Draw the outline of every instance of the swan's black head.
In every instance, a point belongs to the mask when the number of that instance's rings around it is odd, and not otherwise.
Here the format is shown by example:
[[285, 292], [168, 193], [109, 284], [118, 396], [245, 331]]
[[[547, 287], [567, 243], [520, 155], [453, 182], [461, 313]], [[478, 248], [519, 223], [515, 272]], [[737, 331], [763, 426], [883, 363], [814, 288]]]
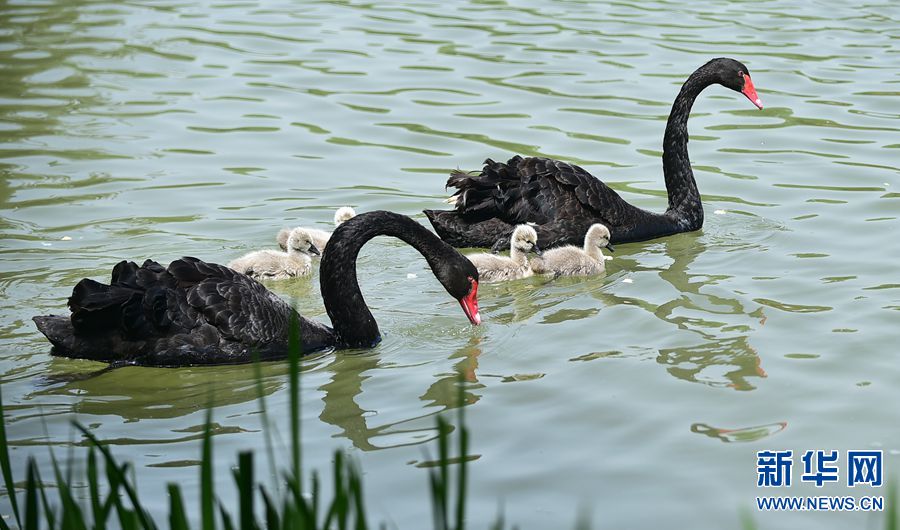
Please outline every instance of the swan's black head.
[[450, 295], [458, 301], [467, 317], [473, 325], [480, 325], [481, 319], [478, 308], [477, 294], [479, 277], [478, 270], [469, 260], [454, 250], [453, 258], [441, 260], [436, 264], [432, 263], [432, 269], [438, 279]]
[[727, 58], [718, 58], [712, 60], [703, 67], [710, 75], [714, 76], [715, 82], [733, 90], [740, 92], [746, 96], [752, 103], [760, 109], [764, 108], [758, 96], [750, 77], [749, 71], [745, 65], [735, 59]]

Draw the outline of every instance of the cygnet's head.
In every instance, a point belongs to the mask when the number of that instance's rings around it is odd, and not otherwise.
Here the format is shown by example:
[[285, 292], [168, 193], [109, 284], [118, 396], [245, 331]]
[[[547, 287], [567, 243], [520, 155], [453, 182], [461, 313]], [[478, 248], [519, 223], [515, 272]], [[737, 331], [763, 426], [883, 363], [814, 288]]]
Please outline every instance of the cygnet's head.
[[598, 223], [591, 226], [587, 232], [585, 238], [585, 242], [587, 247], [607, 248], [610, 252], [614, 251], [610, 243], [611, 234], [607, 227]]
[[287, 253], [298, 253], [308, 255], [320, 255], [320, 249], [317, 248], [313, 242], [311, 235], [304, 228], [294, 228], [289, 234], [287, 242]]
[[334, 222], [335, 226], [338, 226], [344, 222], [356, 216], [356, 212], [351, 206], [345, 206], [340, 208], [335, 212], [334, 217]]
[[511, 248], [525, 253], [526, 252], [533, 251], [540, 255], [540, 250], [537, 245], [538, 236], [533, 226], [527, 225], [518, 225], [515, 229], [513, 233], [511, 244]]

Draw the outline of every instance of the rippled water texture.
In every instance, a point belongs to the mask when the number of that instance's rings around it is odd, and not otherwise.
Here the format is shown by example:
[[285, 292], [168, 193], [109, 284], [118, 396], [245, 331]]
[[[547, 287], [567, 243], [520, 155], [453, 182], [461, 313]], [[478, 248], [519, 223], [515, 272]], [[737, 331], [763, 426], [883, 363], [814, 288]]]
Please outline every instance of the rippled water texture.
[[[847, 528], [881, 524], [878, 514], [755, 514], [756, 451], [766, 449], [884, 449], [888, 475], [900, 473], [897, 346], [900, 300], [898, 225], [900, 130], [900, 5], [896, 2], [500, 2], [59, 2], [18, 1], [0, 6], [0, 202], [0, 369], [14, 460], [21, 472], [25, 454], [38, 453], [79, 440], [69, 423], [77, 418], [136, 464], [143, 497], [161, 511], [167, 504], [163, 483], [178, 480], [192, 499], [197, 484], [198, 432], [207, 402], [214, 403], [219, 476], [225, 481], [237, 450], [261, 447], [260, 419], [249, 367], [101, 370], [104, 365], [53, 358], [29, 316], [62, 311], [73, 284], [84, 276], [102, 279], [119, 259], [167, 261], [186, 254], [224, 262], [250, 249], [270, 246], [279, 227], [303, 223], [327, 229], [336, 206], [394, 210], [423, 219], [422, 208], [441, 208], [447, 171], [517, 154], [554, 156], [583, 165], [637, 205], [662, 212], [666, 203], [661, 171], [661, 139], [669, 106], [686, 75], [713, 56], [732, 56], [747, 64], [766, 108], [759, 112], [740, 95], [714, 86], [699, 98], [690, 121], [691, 153], [707, 216], [703, 231], [618, 247], [605, 278], [519, 281], [480, 289], [485, 325], [473, 330], [413, 250], [392, 240], [375, 240], [364, 249], [359, 266], [364, 290], [386, 338], [375, 350], [318, 356], [305, 361], [302, 392], [307, 465], [327, 471], [332, 449], [345, 447], [361, 462], [375, 520], [418, 529], [427, 511], [425, 461], [436, 413], [455, 406], [455, 373], [466, 373], [467, 420], [473, 434], [471, 521], [483, 529], [503, 504], [508, 520], [527, 528], [559, 528], [587, 510], [603, 528], [722, 528], [738, 526], [741, 510], [748, 510], [762, 527]], [[271, 285], [308, 315], [325, 319], [316, 278]], [[263, 367], [270, 414], [286, 415], [286, 365], [277, 362]], [[783, 494], [866, 495], [834, 484], [820, 490], [802, 484]]]

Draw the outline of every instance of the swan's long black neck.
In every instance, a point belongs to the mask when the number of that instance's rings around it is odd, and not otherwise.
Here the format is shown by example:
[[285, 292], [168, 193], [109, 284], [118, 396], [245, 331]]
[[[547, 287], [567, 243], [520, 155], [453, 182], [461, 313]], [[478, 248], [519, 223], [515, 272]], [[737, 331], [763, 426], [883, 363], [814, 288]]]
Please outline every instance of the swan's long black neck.
[[363, 245], [374, 237], [382, 235], [397, 237], [417, 249], [426, 259], [433, 271], [443, 261], [451, 258], [456, 252], [453, 248], [415, 221], [405, 216], [385, 211], [375, 211], [361, 214], [343, 223], [334, 231], [324, 251], [320, 266], [320, 287], [326, 309], [339, 343], [347, 347], [372, 347], [381, 340], [377, 324], [364, 300], [357, 280], [356, 265], [358, 254]]
[[663, 142], [663, 167], [669, 202], [666, 215], [674, 220], [680, 230], [686, 231], [699, 229], [703, 223], [703, 212], [700, 195], [693, 174], [687, 146], [689, 138], [687, 124], [693, 103], [702, 90], [714, 82], [711, 74], [705, 67], [701, 67], [688, 78], [674, 102], [669, 116]]

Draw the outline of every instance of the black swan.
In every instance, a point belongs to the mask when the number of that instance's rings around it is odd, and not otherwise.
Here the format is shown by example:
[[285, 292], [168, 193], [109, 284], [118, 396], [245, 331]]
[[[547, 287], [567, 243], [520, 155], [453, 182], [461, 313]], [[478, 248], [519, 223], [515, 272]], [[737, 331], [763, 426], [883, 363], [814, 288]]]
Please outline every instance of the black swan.
[[468, 259], [414, 220], [392, 212], [374, 211], [349, 219], [334, 231], [320, 263], [320, 289], [333, 329], [298, 315], [292, 307], [257, 281], [223, 266], [188, 257], [173, 261], [167, 269], [149, 259], [141, 266], [123, 261], [114, 267], [110, 286], [84, 278], [75, 287], [68, 302], [72, 316], [37, 316], [32, 319], [54, 346], [54, 355], [127, 364], [165, 366], [242, 363], [255, 359], [270, 360], [286, 357], [291, 320], [297, 318], [303, 353], [328, 349], [373, 347], [381, 340], [378, 327], [362, 296], [356, 277], [356, 260], [361, 246], [378, 235], [395, 236], [419, 250], [442, 285], [459, 303], [473, 325], [480, 324], [477, 300], [478, 272]]
[[663, 167], [668, 196], [668, 209], [662, 214], [643, 210], [626, 202], [612, 189], [580, 167], [557, 160], [515, 156], [504, 164], [487, 159], [481, 173], [477, 175], [460, 171], [452, 172], [446, 187], [455, 187], [455, 209], [450, 211], [424, 210], [440, 238], [457, 247], [491, 247], [496, 250], [508, 247], [514, 225], [535, 222], [541, 248], [580, 244], [588, 228], [595, 223], [602, 223], [610, 229], [614, 243], [646, 240], [701, 228], [704, 216], [687, 149], [688, 138], [687, 123], [692, 105], [702, 90], [715, 83], [742, 93], [761, 110], [762, 106], [746, 67], [734, 59], [717, 57], [694, 71], [684, 84], [674, 102], [668, 120], [663, 141]]

